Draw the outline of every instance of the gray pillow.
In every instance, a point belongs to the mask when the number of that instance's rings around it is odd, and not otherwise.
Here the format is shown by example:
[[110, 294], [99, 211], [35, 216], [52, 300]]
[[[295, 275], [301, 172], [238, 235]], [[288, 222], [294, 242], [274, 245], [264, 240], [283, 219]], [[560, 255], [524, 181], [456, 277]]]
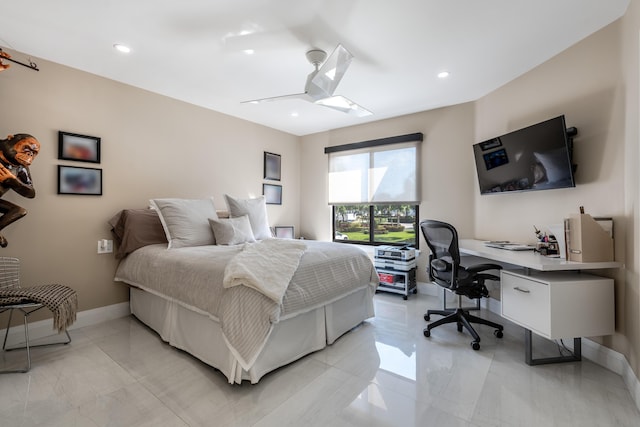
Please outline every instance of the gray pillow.
[[151, 206], [157, 210], [165, 232], [168, 242], [168, 249], [193, 246], [211, 245], [215, 244], [215, 238], [208, 221], [210, 217], [217, 219], [213, 198], [201, 199], [174, 199], [156, 199], [150, 200]]
[[249, 220], [253, 234], [256, 240], [260, 240], [273, 237], [272, 236], [267, 216], [266, 203], [265, 197], [261, 196], [257, 198], [249, 199], [237, 199], [226, 194], [225, 197], [229, 212], [231, 217], [237, 217], [245, 215], [248, 215]]
[[209, 222], [215, 236], [216, 244], [221, 245], [234, 245], [248, 242], [250, 243], [256, 241], [252, 231], [248, 216], [244, 214], [244, 216], [226, 219], [209, 219]]
[[115, 259], [122, 259], [130, 253], [141, 247], [152, 244], [167, 243], [166, 234], [164, 230], [157, 211], [150, 209], [126, 209], [117, 213], [109, 222], [116, 244]]

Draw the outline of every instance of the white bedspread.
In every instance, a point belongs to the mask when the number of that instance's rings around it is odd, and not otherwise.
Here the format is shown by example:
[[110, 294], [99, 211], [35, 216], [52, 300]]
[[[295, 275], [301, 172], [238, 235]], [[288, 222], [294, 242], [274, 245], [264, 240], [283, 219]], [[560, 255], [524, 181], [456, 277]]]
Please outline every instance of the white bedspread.
[[282, 239], [269, 239], [245, 244], [243, 250], [230, 261], [225, 270], [223, 285], [227, 288], [243, 285], [252, 288], [271, 299], [276, 303], [280, 304], [292, 278], [307, 247], [303, 241]]
[[307, 249], [302, 255], [280, 303], [247, 286], [223, 287], [225, 267], [242, 251], [242, 246], [208, 246], [190, 247], [167, 250], [165, 245], [151, 245], [138, 249], [120, 262], [114, 280], [125, 282], [203, 313], [220, 322], [227, 345], [244, 370], [249, 370], [259, 355], [267, 340], [274, 324], [285, 318], [289, 318], [325, 305], [365, 287], [377, 287], [378, 277], [372, 262], [365, 252], [354, 246], [329, 242], [305, 241]]

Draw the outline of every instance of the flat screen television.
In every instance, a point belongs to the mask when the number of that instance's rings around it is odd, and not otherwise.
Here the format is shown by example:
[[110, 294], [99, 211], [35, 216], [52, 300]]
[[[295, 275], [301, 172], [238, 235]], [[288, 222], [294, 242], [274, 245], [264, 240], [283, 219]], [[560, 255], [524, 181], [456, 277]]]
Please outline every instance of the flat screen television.
[[481, 194], [490, 194], [517, 191], [528, 191], [575, 187], [572, 160], [572, 137], [576, 131], [573, 127], [569, 136], [566, 126], [564, 115], [478, 143], [473, 146], [479, 185]]

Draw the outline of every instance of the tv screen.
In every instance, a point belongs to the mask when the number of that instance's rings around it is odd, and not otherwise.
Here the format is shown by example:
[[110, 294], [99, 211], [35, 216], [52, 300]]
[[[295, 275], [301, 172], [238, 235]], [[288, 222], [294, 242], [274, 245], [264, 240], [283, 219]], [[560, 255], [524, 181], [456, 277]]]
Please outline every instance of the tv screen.
[[513, 191], [527, 191], [575, 187], [572, 167], [570, 139], [567, 133], [564, 115], [476, 144], [473, 147], [480, 190], [481, 194], [488, 194]]

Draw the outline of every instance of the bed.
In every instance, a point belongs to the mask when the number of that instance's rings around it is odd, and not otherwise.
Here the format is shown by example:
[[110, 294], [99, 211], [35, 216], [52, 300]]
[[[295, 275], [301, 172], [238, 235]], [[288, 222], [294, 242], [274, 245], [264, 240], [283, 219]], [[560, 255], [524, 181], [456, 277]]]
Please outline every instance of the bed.
[[216, 210], [212, 200], [158, 199], [152, 202], [153, 209], [129, 209], [119, 212], [110, 222], [116, 243], [116, 256], [120, 259], [114, 279], [129, 285], [131, 312], [172, 346], [184, 350], [223, 373], [230, 383], [257, 382], [267, 373], [331, 344], [342, 335], [374, 315], [373, 298], [378, 282], [378, 276], [368, 255], [357, 247], [340, 243], [272, 238], [266, 219], [264, 200], [227, 198], [229, 219]]

